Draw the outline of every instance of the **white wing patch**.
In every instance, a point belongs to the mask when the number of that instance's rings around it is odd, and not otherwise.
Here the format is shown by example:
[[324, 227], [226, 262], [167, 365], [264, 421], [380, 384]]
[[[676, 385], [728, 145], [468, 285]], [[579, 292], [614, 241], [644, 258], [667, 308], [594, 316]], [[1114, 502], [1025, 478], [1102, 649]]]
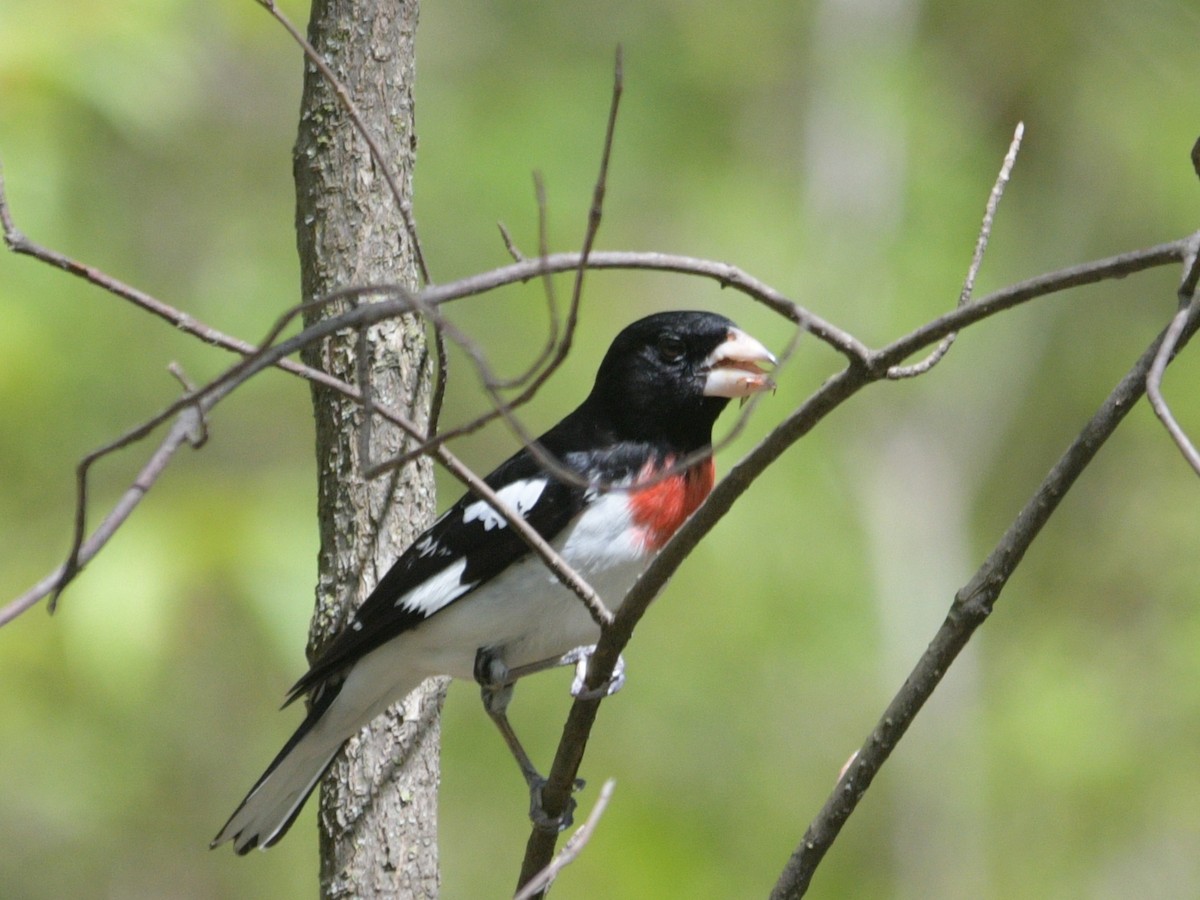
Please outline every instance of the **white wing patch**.
[[473, 585], [469, 583], [462, 583], [462, 577], [466, 568], [466, 560], [461, 560], [421, 584], [396, 600], [395, 607], [402, 607], [418, 612], [427, 618], [435, 613], [469, 590]]
[[[547, 484], [546, 478], [521, 480], [505, 486], [497, 492], [498, 497], [523, 516], [537, 503]], [[506, 527], [507, 521], [490, 504], [483, 500], [479, 500], [466, 507], [463, 513], [463, 525], [479, 519], [486, 532], [498, 527]]]
[[414, 546], [415, 552], [421, 557], [437, 556], [446, 555], [448, 551], [432, 539], [429, 535], [424, 535]]

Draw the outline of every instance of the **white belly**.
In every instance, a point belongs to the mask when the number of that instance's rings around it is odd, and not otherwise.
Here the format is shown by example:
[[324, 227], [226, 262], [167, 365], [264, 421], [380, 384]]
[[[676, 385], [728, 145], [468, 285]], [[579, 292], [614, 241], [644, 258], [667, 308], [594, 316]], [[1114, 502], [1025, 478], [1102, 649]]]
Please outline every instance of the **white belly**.
[[[451, 604], [399, 639], [405, 658], [427, 670], [427, 674], [445, 674], [472, 680], [476, 651], [483, 646], [492, 649], [510, 668], [550, 659], [580, 645], [596, 643], [600, 630], [579, 598], [560, 583], [539, 558], [531, 554], [486, 585]], [[616, 610], [638, 575], [652, 558], [632, 527], [624, 495], [613, 493], [597, 499], [553, 545], [571, 566], [582, 573], [610, 608]]]

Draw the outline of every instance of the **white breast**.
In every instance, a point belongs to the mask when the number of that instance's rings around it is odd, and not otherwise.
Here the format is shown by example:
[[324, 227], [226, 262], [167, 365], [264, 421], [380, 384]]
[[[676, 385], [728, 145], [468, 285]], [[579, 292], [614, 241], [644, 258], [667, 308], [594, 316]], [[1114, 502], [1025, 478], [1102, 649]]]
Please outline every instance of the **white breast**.
[[[595, 643], [600, 632], [582, 602], [561, 584], [538, 557], [531, 554], [481, 588], [444, 609], [402, 637], [404, 655], [432, 674], [447, 674], [466, 679], [472, 678], [476, 651], [481, 647], [494, 648], [511, 668], [555, 657], [577, 646]], [[585, 578], [610, 608], [615, 610], [638, 575], [651, 559], [635, 536], [626, 499], [623, 493], [615, 492], [598, 497], [553, 544], [566, 561]]]

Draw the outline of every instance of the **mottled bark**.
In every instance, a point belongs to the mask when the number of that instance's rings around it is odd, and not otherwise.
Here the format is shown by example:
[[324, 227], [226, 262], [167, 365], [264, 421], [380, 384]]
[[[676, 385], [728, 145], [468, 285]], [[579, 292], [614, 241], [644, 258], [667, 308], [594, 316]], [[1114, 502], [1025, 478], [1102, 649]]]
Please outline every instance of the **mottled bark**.
[[[438, 718], [445, 685], [429, 681], [408, 709], [396, 708], [348, 743], [322, 784], [320, 808], [322, 897], [432, 897], [438, 895], [436, 794], [438, 781]], [[398, 281], [417, 287], [416, 267], [401, 213], [366, 145], [318, 70], [306, 63], [299, 135], [295, 150], [298, 243], [305, 301], [344, 285]], [[397, 555], [431, 520], [435, 505], [429, 461], [422, 460], [381, 479], [363, 480], [359, 441], [363, 420], [361, 408], [318, 386], [313, 391], [317, 440], [320, 536], [319, 581], [309, 649], [312, 655], [345, 623], [349, 609], [362, 600]], [[412, 94], [417, 3], [409, 0], [314, 0], [308, 37], [346, 87], [404, 191], [410, 192], [415, 146]], [[306, 352], [306, 361], [352, 383], [360, 383], [358, 355], [365, 352], [371, 395], [424, 423], [430, 396], [430, 366], [422, 327], [415, 321], [402, 318], [371, 327], [362, 345], [355, 334], [339, 335]], [[376, 421], [369, 450], [373, 461], [388, 457], [402, 447], [403, 437], [395, 428]], [[336, 303], [311, 315], [310, 321], [342, 310]]]

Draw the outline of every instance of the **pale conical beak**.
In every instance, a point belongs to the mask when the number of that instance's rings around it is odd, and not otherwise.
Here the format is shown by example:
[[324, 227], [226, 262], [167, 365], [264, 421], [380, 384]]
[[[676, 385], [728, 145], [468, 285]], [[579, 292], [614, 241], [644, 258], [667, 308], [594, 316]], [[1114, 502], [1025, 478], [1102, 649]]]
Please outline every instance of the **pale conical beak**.
[[774, 389], [775, 384], [759, 364], [764, 363], [775, 365], [777, 361], [775, 356], [761, 343], [741, 330], [735, 328], [730, 330], [726, 340], [715, 349], [705, 362], [709, 370], [703, 392], [705, 396], [732, 398], [745, 398], [760, 392]]

